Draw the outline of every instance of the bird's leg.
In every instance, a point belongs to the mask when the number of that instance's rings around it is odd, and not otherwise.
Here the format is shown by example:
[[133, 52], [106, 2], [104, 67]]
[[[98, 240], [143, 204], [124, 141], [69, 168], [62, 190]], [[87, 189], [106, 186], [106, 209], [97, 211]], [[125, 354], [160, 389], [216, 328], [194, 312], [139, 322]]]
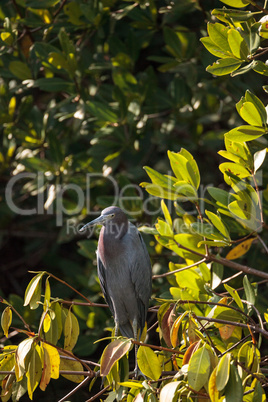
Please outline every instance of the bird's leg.
[[114, 336], [117, 337], [118, 335], [119, 325], [117, 321], [115, 321], [115, 329]]
[[[139, 345], [135, 344], [135, 363], [134, 376], [136, 380], [138, 376], [138, 371], [139, 371], [137, 359], [138, 346]], [[138, 324], [136, 319], [134, 319], [133, 322], [133, 328], [134, 338], [137, 342], [138, 332]]]

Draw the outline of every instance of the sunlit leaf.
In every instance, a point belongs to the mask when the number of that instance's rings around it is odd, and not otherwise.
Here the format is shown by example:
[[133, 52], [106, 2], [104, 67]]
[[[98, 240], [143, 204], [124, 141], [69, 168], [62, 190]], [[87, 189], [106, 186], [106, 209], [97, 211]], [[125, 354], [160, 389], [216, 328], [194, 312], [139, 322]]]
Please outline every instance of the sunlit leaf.
[[234, 71], [238, 69], [241, 65], [242, 61], [231, 57], [227, 57], [229, 58], [220, 59], [215, 62], [210, 66], [208, 66], [205, 70], [212, 74], [219, 76], [229, 74]]
[[231, 130], [227, 133], [225, 135], [229, 140], [240, 142], [251, 141], [260, 137], [266, 133], [265, 129], [261, 128], [262, 127], [246, 126], [241, 126]]
[[153, 380], [158, 380], [161, 375], [162, 371], [161, 365], [156, 354], [149, 347], [141, 346], [140, 346], [138, 350], [137, 357], [138, 365], [143, 374]]
[[100, 365], [100, 372], [101, 376], [105, 376], [109, 374], [114, 364], [126, 354], [130, 349], [132, 345], [131, 340], [127, 339], [122, 340], [118, 339], [119, 340], [114, 340], [114, 341], [107, 345], [102, 354]]
[[7, 306], [2, 313], [1, 318], [1, 325], [5, 336], [8, 337], [8, 331], [10, 326], [12, 322], [12, 310], [10, 306]]
[[39, 349], [40, 349], [39, 345], [36, 345], [31, 352], [29, 358], [27, 366], [26, 376], [27, 378], [27, 386], [29, 398], [32, 400], [33, 398], [33, 393], [36, 388], [38, 385], [41, 378], [42, 372], [42, 364], [41, 362]]
[[236, 58], [240, 59], [247, 60], [247, 58], [249, 51], [245, 40], [237, 30], [233, 28], [232, 28], [228, 30], [228, 41], [231, 51]]
[[260, 168], [264, 161], [266, 156], [267, 150], [266, 148], [263, 149], [254, 153], [254, 174]]
[[229, 379], [230, 370], [230, 366], [231, 354], [229, 353], [225, 353], [221, 358], [217, 367], [216, 372], [216, 386], [218, 391], [222, 391], [225, 387]]
[[76, 344], [79, 334], [80, 330], [78, 321], [76, 317], [71, 311], [72, 310], [68, 310], [67, 316], [65, 321], [64, 330], [64, 349], [71, 351], [74, 347]]
[[[79, 361], [75, 360], [63, 359], [65, 358], [61, 356], [59, 369], [61, 370], [59, 371], [83, 371], [83, 367], [81, 363]], [[61, 375], [65, 378], [71, 381], [76, 383], [80, 383], [84, 378], [84, 376], [80, 374], [65, 374], [61, 372]]]
[[25, 294], [24, 302], [24, 306], [26, 306], [29, 304], [31, 309], [36, 309], [39, 305], [38, 301], [39, 302], [41, 298], [41, 280], [45, 272], [41, 272], [34, 277], [32, 279], [29, 283], [26, 289]]
[[230, 250], [226, 256], [226, 258], [230, 260], [239, 258], [240, 257], [247, 253], [251, 246], [253, 241], [257, 239], [254, 236], [253, 238], [247, 239], [240, 243], [231, 250]]
[[195, 391], [199, 391], [202, 387], [208, 383], [210, 372], [210, 368], [211, 366], [209, 353], [205, 347], [203, 347], [194, 352], [190, 360], [188, 370], [188, 380], [189, 386], [195, 390]]
[[230, 369], [229, 380], [226, 386], [225, 394], [225, 398], [226, 402], [228, 402], [239, 401], [243, 399], [243, 392], [242, 381], [238, 373], [238, 371], [234, 364], [230, 364]]

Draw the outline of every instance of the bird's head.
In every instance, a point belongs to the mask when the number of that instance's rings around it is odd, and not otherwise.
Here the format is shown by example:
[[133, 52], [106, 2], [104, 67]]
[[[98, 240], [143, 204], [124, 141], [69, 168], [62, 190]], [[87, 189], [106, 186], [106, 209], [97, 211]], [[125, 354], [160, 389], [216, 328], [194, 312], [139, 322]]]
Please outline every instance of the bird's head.
[[[118, 229], [126, 225], [127, 221], [127, 218], [125, 214], [119, 207], [112, 206], [104, 209], [99, 217], [88, 223], [81, 228], [80, 231], [84, 231], [86, 228], [97, 224], [102, 224], [100, 225], [114, 227], [115, 230], [118, 234], [119, 230]], [[121, 228], [120, 233], [122, 230]]]

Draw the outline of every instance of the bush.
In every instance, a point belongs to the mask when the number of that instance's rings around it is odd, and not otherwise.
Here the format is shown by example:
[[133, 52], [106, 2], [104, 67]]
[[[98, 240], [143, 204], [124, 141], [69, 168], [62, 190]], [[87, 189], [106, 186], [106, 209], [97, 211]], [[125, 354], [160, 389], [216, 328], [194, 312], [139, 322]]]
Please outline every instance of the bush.
[[[47, 400], [51, 387], [57, 387], [52, 397], [88, 399], [89, 393], [83, 386], [90, 381], [90, 393], [96, 397], [131, 401], [135, 398], [164, 401], [204, 398], [212, 400], [265, 401], [267, 345], [266, 262], [267, 177], [265, 169], [267, 117], [262, 88], [266, 91], [265, 81], [268, 71], [265, 61], [266, 43], [266, 10], [246, 0], [221, 1], [237, 9], [217, 8], [210, 13], [209, 6], [190, 0], [176, 2], [155, 2], [104, 1], [100, 2], [45, 0], [19, 0], [11, 2], [3, 1], [0, 7], [1, 28], [1, 84], [0, 89], [2, 150], [0, 155], [2, 187], [1, 215], [3, 263], [2, 268], [2, 348], [0, 364], [3, 401], [38, 397]], [[78, 231], [87, 215], [95, 215], [98, 210], [115, 203], [140, 222], [153, 263], [153, 292], [148, 324], [154, 328], [157, 314], [158, 332], [149, 331], [146, 343], [144, 333], [138, 355], [139, 366], [146, 379], [133, 380], [129, 368], [130, 350], [135, 341], [120, 337], [98, 344], [105, 330], [112, 331], [112, 319], [100, 301], [100, 291], [94, 264], [96, 239], [81, 239]], [[66, 389], [68, 381], [58, 379], [60, 375], [78, 384]], [[105, 389], [95, 380], [102, 375]], [[208, 36], [204, 36], [207, 18], [212, 20], [208, 23]], [[215, 153], [222, 143], [223, 133], [225, 149]], [[147, 199], [139, 186], [139, 182], [148, 194]], [[147, 174], [152, 182], [145, 182]]]

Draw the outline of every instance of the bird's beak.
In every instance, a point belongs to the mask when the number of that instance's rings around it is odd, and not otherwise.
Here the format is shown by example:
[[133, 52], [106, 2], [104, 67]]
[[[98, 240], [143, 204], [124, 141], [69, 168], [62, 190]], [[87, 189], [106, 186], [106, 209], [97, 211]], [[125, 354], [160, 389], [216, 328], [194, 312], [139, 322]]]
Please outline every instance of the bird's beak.
[[84, 231], [87, 227], [89, 227], [93, 226], [97, 224], [101, 224], [105, 223], [105, 222], [113, 217], [113, 214], [109, 214], [111, 215], [102, 215], [90, 222], [89, 222], [82, 227], [79, 231], [80, 232]]

